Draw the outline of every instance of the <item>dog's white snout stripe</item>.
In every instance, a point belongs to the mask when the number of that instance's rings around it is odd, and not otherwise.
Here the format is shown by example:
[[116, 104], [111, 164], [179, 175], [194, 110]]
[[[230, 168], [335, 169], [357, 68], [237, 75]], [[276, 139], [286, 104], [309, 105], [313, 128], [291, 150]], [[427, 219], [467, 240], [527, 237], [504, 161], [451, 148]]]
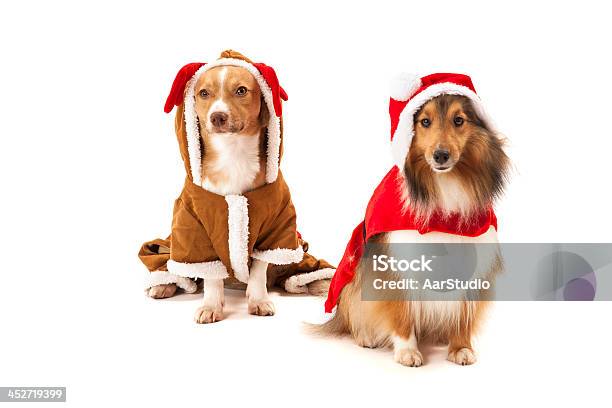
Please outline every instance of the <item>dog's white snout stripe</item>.
[[210, 120], [212, 114], [218, 112], [229, 113], [229, 108], [227, 104], [222, 99], [218, 99], [214, 101], [209, 110], [208, 119]]
[[229, 113], [229, 107], [223, 98], [224, 94], [224, 84], [227, 72], [227, 67], [222, 67], [219, 71], [218, 75], [219, 88], [219, 92], [216, 98], [212, 104], [209, 109], [208, 116], [208, 121], [210, 124], [212, 114], [218, 112]]

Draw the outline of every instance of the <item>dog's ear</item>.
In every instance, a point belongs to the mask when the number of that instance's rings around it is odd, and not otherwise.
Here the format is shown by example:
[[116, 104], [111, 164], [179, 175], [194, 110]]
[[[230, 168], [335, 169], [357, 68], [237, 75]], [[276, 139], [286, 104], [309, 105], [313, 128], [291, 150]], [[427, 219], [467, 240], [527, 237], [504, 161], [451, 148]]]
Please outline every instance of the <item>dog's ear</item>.
[[260, 109], [258, 118], [259, 122], [262, 127], [262, 128], [267, 126], [269, 122], [270, 118], [270, 113], [266, 102], [265, 101], [264, 97], [262, 95], [260, 103]]

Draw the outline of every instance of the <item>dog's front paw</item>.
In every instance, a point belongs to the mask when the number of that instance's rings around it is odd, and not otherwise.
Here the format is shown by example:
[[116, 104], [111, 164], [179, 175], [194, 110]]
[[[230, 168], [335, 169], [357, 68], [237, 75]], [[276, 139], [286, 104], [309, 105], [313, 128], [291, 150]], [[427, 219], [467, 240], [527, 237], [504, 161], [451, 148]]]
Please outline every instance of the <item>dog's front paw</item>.
[[272, 301], [266, 298], [267, 299], [263, 299], [254, 301], [249, 300], [248, 305], [248, 312], [251, 314], [261, 316], [273, 316], [275, 313], [275, 309], [274, 305]]
[[222, 307], [206, 306], [202, 306], [196, 310], [195, 316], [195, 320], [198, 324], [202, 324], [213, 323], [219, 321], [223, 319], [223, 311]]
[[474, 364], [476, 361], [476, 357], [473, 351], [469, 348], [462, 348], [454, 351], [449, 351], [448, 355], [447, 360], [463, 366], [468, 365]]
[[423, 359], [422, 355], [419, 350], [415, 349], [399, 349], [394, 352], [395, 361], [405, 366], [414, 367], [420, 367], [423, 363]]
[[162, 284], [160, 285], [154, 286], [149, 289], [148, 294], [151, 298], [158, 299], [168, 298], [173, 296], [176, 292], [177, 288], [177, 284]]

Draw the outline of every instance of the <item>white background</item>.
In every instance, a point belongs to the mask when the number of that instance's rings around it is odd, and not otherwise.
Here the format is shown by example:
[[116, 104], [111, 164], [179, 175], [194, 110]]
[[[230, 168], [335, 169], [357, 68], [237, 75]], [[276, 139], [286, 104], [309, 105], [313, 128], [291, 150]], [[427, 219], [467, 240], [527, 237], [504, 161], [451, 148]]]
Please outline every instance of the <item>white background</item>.
[[229, 292], [226, 321], [201, 327], [192, 322], [199, 294], [155, 302], [142, 294], [144, 268], [135, 256], [142, 241], [169, 233], [172, 203], [182, 187], [184, 172], [173, 130], [173, 118], [161, 109], [177, 70], [186, 62], [214, 60], [223, 49], [232, 48], [274, 67], [290, 98], [284, 107], [286, 145], [282, 168], [292, 191], [300, 229], [316, 255], [337, 263], [353, 227], [360, 221], [372, 190], [390, 167], [388, 107], [388, 80], [399, 71], [469, 73], [486, 106], [511, 143], [508, 150], [516, 169], [507, 193], [497, 207], [500, 239], [505, 242], [610, 242], [610, 93], [610, 12], [596, 3], [483, 2], [368, 2], [277, 2], [220, 0], [178, 4], [110, 2], [9, 2], [0, 6], [1, 61], [0, 66], [0, 171], [1, 177], [0, 386], [67, 386], [69, 406], [106, 406], [119, 402], [136, 406], [318, 406], [455, 405], [486, 406], [494, 405], [609, 406], [610, 303], [497, 303], [477, 344], [478, 364], [461, 368], [446, 362], [443, 350], [430, 350], [424, 368], [413, 369], [394, 364], [390, 350], [362, 350], [347, 339], [312, 339], [301, 332], [301, 321], [322, 321], [322, 299], [274, 294], [278, 312], [274, 318], [248, 317], [241, 293]]

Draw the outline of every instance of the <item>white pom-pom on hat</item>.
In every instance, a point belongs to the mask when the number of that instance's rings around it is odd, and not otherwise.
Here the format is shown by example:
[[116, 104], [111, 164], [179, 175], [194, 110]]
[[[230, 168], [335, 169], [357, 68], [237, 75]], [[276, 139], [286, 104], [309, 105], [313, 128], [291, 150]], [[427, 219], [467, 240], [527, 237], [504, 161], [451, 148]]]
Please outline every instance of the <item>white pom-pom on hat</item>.
[[405, 101], [409, 99], [421, 86], [421, 81], [420, 77], [414, 74], [408, 73], [401, 73], [394, 78], [391, 82], [390, 87], [390, 97], [398, 101]]

